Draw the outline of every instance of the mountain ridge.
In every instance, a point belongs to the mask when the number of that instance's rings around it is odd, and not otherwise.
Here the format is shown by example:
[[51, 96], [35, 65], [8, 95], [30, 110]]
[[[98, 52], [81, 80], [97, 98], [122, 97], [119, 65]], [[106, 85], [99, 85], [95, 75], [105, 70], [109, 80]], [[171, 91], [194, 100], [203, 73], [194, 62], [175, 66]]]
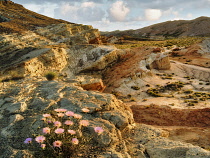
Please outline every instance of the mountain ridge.
[[182, 20], [168, 21], [151, 25], [146, 27], [134, 30], [130, 30], [120, 31], [119, 30], [110, 32], [101, 32], [102, 35], [109, 36], [127, 36], [143, 38], [163, 37], [166, 38], [174, 37], [193, 36], [210, 36], [210, 18], [202, 16], [192, 20]]
[[66, 20], [55, 19], [36, 13], [25, 8], [21, 5], [13, 2], [11, 1], [0, 1], [0, 33], [21, 33], [25, 31], [32, 30], [33, 30], [37, 27], [42, 27], [47, 26], [51, 24], [55, 24], [64, 23], [73, 24], [73, 23], [65, 21]]

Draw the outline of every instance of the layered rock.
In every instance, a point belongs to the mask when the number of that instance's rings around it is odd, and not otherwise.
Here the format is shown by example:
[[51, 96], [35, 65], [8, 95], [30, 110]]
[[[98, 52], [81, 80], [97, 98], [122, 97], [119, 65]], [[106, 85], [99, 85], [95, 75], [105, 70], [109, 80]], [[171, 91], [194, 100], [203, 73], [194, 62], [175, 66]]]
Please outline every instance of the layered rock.
[[[64, 108], [73, 111], [82, 115], [84, 119], [90, 120], [90, 126], [85, 130], [92, 132], [92, 127], [97, 126], [103, 127], [105, 131], [100, 137], [93, 136], [97, 138], [95, 141], [101, 148], [106, 149], [101, 154], [102, 157], [118, 155], [116, 157], [130, 157], [127, 151], [127, 146], [126, 148], [121, 132], [126, 129], [130, 131], [130, 127], [133, 123], [133, 119], [131, 111], [120, 101], [110, 94], [104, 94], [97, 92], [86, 91], [82, 88], [74, 85], [79, 83], [49, 81], [37, 81], [38, 79], [28, 79], [12, 84], [9, 83], [2, 85], [2, 90], [0, 102], [0, 120], [1, 128], [0, 135], [1, 143], [0, 147], [1, 157], [33, 157], [33, 150], [27, 150], [27, 146], [23, 142], [26, 137], [32, 137], [32, 135], [40, 133], [39, 127], [42, 127], [42, 114], [47, 112], [56, 108]], [[81, 108], [87, 108], [91, 111], [88, 113], [82, 113]], [[96, 149], [95, 153], [97, 153]]]

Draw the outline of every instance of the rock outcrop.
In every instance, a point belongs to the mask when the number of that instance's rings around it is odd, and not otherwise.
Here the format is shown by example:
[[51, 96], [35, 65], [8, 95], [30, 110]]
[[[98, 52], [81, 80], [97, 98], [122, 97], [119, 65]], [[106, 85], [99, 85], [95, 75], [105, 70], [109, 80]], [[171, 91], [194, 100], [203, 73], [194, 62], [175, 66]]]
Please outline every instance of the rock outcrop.
[[[134, 95], [145, 95], [145, 93], [141, 93], [141, 88], [148, 86], [151, 81], [154, 85], [159, 82], [158, 78], [154, 73], [158, 71], [166, 71], [175, 65], [169, 62], [168, 54], [159, 48], [145, 47], [133, 49], [120, 50], [113, 46], [101, 45], [101, 40], [99, 31], [90, 26], [75, 24], [46, 17], [35, 13], [25, 9], [21, 6], [10, 1], [0, 3], [0, 41], [0, 81], [0, 117], [0, 158], [14, 157], [16, 158], [29, 157], [45, 157], [44, 152], [40, 152], [37, 148], [29, 147], [23, 141], [28, 137], [34, 137], [39, 134], [43, 134], [41, 130], [44, 127], [42, 118], [42, 114], [50, 112], [54, 116], [53, 110], [57, 108], [63, 108], [74, 112], [81, 115], [83, 119], [89, 120], [90, 125], [84, 128], [84, 137], [89, 139], [92, 138], [91, 143], [83, 147], [83, 150], [76, 157], [96, 157], [105, 158], [109, 157], [120, 158], [157, 158], [155, 157], [167, 158], [171, 156], [183, 158], [191, 158], [210, 157], [210, 153], [206, 150], [200, 148], [193, 145], [174, 141], [167, 139], [169, 133], [150, 126], [135, 124], [132, 111], [129, 106], [116, 98], [116, 96], [121, 99], [128, 98], [135, 101]], [[202, 76], [209, 79], [209, 71], [204, 71], [205, 69], [200, 73], [191, 66], [182, 65], [178, 68], [189, 74], [193, 72], [192, 77], [198, 78]], [[57, 72], [58, 76], [55, 81], [48, 81], [42, 76], [49, 71]], [[94, 127], [102, 127], [105, 131], [99, 135], [94, 132]], [[90, 110], [85, 113], [80, 109], [86, 108]], [[113, 42], [117, 42], [115, 38], [112, 38]], [[26, 23], [20, 18], [24, 17]]]
[[[46, 81], [34, 78], [35, 79], [28, 78], [28, 79], [20, 81], [16, 83], [1, 83], [0, 110], [0, 123], [1, 127], [0, 134], [1, 143], [0, 148], [1, 157], [32, 157], [34, 150], [27, 150], [27, 146], [23, 142], [26, 137], [32, 137], [32, 135], [40, 133], [39, 127], [42, 127], [42, 114], [47, 112], [56, 108], [64, 108], [73, 111], [82, 115], [84, 119], [90, 120], [90, 126], [85, 130], [91, 131], [93, 126], [100, 126], [106, 131], [98, 137], [93, 136], [97, 138], [96, 143], [97, 144], [104, 150], [100, 155], [103, 157], [118, 155], [115, 157], [129, 157], [128, 151], [124, 141], [126, 138], [122, 137], [122, 133], [125, 129], [129, 131], [132, 129], [133, 119], [131, 110], [120, 101], [110, 94], [104, 94], [97, 92], [83, 90], [83, 88], [75, 85], [79, 84], [80, 80], [74, 80], [78, 82], [71, 83], [67, 80], [66, 82]], [[87, 113], [82, 113], [81, 108], [87, 108], [91, 111]], [[94, 153], [98, 153], [96, 149]]]

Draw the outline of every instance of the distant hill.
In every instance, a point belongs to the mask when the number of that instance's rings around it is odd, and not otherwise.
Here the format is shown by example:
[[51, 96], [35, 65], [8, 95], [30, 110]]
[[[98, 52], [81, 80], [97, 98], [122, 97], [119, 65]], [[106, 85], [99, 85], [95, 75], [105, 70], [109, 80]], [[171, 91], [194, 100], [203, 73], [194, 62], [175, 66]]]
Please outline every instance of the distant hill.
[[0, 1], [0, 33], [8, 33], [15, 32], [20, 33], [24, 31], [31, 30], [38, 26], [47, 26], [50, 24], [67, 23], [71, 23], [63, 20], [59, 20], [47, 17], [48, 16], [41, 15], [39, 14], [24, 8], [22, 5], [14, 3], [15, 2], [3, 0], [5, 1]]
[[124, 37], [129, 36], [133, 38], [168, 38], [173, 37], [192, 36], [210, 36], [210, 18], [208, 17], [201, 17], [191, 20], [183, 20], [169, 21], [152, 25], [150, 26], [135, 30], [118, 31], [108, 32], [102, 32], [102, 35], [109, 36], [126, 36]]

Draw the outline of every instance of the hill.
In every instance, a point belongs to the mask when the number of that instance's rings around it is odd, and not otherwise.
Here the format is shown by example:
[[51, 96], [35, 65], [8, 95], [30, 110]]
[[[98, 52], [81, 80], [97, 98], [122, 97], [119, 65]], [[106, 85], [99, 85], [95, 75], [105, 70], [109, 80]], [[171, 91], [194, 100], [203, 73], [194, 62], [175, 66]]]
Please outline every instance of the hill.
[[22, 5], [14, 3], [15, 2], [9, 1], [0, 1], [0, 33], [11, 33], [13, 32], [20, 33], [24, 31], [32, 30], [38, 26], [46, 26], [51, 24], [66, 23], [70, 24], [71, 23], [63, 20], [60, 20], [55, 19], [42, 15], [38, 14], [23, 7]]
[[129, 37], [138, 39], [139, 38], [149, 38], [156, 39], [161, 38], [159, 39], [166, 38], [182, 37], [185, 36], [210, 36], [210, 18], [208, 17], [201, 17], [191, 20], [181, 20], [169, 21], [152, 25], [150, 26], [135, 30], [118, 31], [108, 32], [102, 32], [102, 35], [108, 36]]

